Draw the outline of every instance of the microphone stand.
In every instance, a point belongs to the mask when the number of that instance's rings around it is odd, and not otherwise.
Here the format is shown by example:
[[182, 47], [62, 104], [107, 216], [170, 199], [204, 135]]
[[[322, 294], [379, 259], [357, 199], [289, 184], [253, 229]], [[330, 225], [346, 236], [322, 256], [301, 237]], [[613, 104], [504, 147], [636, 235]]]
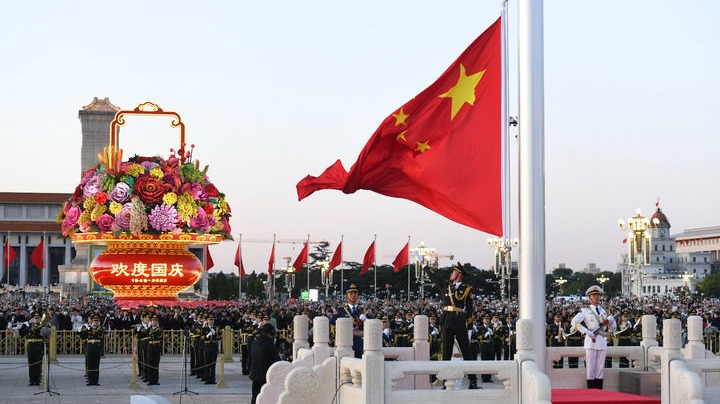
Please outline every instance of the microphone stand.
[[188, 336], [189, 330], [184, 328], [183, 333], [183, 361], [182, 384], [182, 389], [172, 394], [175, 395], [189, 394], [198, 395], [199, 393], [189, 389], [189, 384], [188, 365], [188, 361], [187, 357], [189, 347], [188, 342]]
[[44, 368], [45, 374], [45, 390], [38, 392], [34, 393], [34, 395], [43, 394], [47, 394], [51, 396], [58, 395], [62, 395], [58, 392], [50, 389], [50, 370], [49, 347], [49, 342], [47, 338], [44, 338], [43, 347], [45, 351], [44, 354], [44, 358], [45, 364]]

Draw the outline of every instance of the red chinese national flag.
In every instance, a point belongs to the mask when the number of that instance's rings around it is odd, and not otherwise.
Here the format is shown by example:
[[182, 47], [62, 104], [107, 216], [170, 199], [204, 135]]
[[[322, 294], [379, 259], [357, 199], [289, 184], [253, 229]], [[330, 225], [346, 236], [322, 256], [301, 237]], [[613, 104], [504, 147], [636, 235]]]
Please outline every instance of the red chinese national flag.
[[342, 240], [334, 252], [325, 275], [328, 276], [331, 271], [342, 263]]
[[273, 275], [273, 269], [275, 261], [275, 245], [274, 242], [272, 248], [268, 263], [268, 275], [271, 276]]
[[302, 250], [296, 259], [293, 265], [294, 269], [298, 274], [302, 269], [303, 265], [307, 263], [308, 247], [308, 243], [305, 243], [305, 244]]
[[360, 275], [362, 275], [374, 264], [375, 260], [375, 241], [373, 241], [366, 252], [363, 261], [362, 267], [360, 273]]
[[214, 267], [214, 262], [210, 253], [208, 246], [205, 246], [206, 259], [206, 263], [205, 270], [208, 271], [212, 268]]
[[44, 247], [44, 240], [43, 237], [37, 247], [32, 252], [30, 257], [30, 261], [37, 269], [43, 270], [45, 266]]
[[409, 253], [409, 241], [398, 254], [393, 262], [394, 272], [397, 273], [405, 266], [407, 265], [409, 261], [408, 257]]
[[4, 251], [4, 268], [8, 269], [10, 266], [14, 261], [16, 257], [16, 253], [14, 249], [9, 245], [9, 240], [6, 239], [5, 244], [3, 249]]
[[239, 274], [241, 278], [245, 278], [246, 274], [244, 266], [242, 259], [241, 247], [241, 243], [239, 241], [238, 246], [238, 248], [237, 248], [234, 260], [234, 265], [238, 267]]
[[385, 119], [367, 143], [348, 174], [338, 160], [318, 177], [307, 176], [297, 184], [298, 199], [302, 199], [321, 189], [339, 189], [349, 194], [361, 189], [370, 190], [387, 196], [409, 199], [461, 224], [495, 235], [502, 235], [501, 154], [501, 20], [499, 19], [466, 49], [454, 63], [429, 87], [398, 109]]

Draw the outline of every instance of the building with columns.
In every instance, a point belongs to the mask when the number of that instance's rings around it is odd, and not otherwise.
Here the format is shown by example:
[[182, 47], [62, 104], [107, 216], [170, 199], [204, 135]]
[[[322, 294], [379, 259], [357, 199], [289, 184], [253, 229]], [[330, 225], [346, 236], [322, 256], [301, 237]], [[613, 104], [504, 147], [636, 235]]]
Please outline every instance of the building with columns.
[[[89, 247], [85, 245], [73, 245], [70, 239], [62, 236], [60, 224], [56, 222], [56, 217], [73, 190], [69, 189], [67, 194], [59, 193], [22, 193], [0, 192], [0, 238], [3, 247], [7, 244], [12, 251], [8, 251], [3, 248], [0, 254], [0, 283], [6, 287], [21, 288], [28, 290], [51, 290], [66, 294], [81, 294], [89, 290], [88, 268], [89, 262]], [[80, 170], [77, 178], [79, 182], [82, 173], [97, 164], [98, 156], [109, 143], [110, 124], [120, 108], [110, 103], [108, 98], [100, 99], [95, 97], [91, 103], [82, 107], [78, 114], [81, 125]], [[45, 268], [37, 268], [30, 258], [34, 250], [39, 246], [41, 239], [47, 240], [43, 243], [45, 262]], [[201, 261], [205, 263], [205, 249], [201, 247], [194, 247], [190, 249]], [[207, 273], [205, 272], [201, 281], [202, 294], [207, 295]], [[7, 256], [15, 256], [9, 266], [5, 265]]]

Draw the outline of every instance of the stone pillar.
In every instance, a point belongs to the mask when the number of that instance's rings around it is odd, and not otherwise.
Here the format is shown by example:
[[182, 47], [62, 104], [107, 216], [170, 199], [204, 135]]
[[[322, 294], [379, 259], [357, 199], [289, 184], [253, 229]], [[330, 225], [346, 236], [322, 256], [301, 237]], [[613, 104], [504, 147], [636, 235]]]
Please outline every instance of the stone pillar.
[[662, 403], [671, 403], [670, 390], [671, 377], [670, 372], [670, 362], [675, 359], [682, 359], [681, 348], [682, 348], [681, 331], [681, 323], [679, 319], [667, 319], [663, 321], [663, 350], [661, 362], [661, 399]]
[[[426, 361], [430, 360], [430, 353], [428, 325], [428, 317], [424, 315], [418, 315], [414, 317], [414, 341], [413, 346], [415, 354], [414, 360], [419, 361]], [[429, 375], [416, 375], [414, 379], [415, 385], [415, 389], [430, 389]]]
[[362, 358], [363, 364], [363, 372], [362, 390], [365, 403], [384, 403], [384, 391], [385, 387], [384, 368], [384, 356], [382, 344], [382, 324], [380, 320], [376, 319], [369, 319], [364, 322], [364, 335], [363, 339], [364, 347], [364, 353]]
[[[535, 361], [536, 359], [535, 353], [533, 349], [533, 321], [528, 319], [519, 319], [516, 323], [517, 334], [516, 335], [516, 344], [517, 352], [515, 356], [516, 361], [521, 362], [528, 359]], [[546, 370], [541, 366], [541, 372]]]
[[649, 349], [652, 347], [658, 346], [657, 335], [657, 326], [656, 317], [653, 315], [643, 315], [642, 320], [642, 339], [640, 344], [643, 349], [645, 358], [641, 368], [647, 371], [650, 366], [651, 359], [649, 356]]
[[349, 318], [344, 317], [336, 319], [335, 330], [335, 355], [338, 360], [337, 362], [339, 366], [341, 357], [354, 357], [354, 352], [352, 347], [353, 343], [353, 321]]
[[312, 349], [314, 354], [314, 361], [316, 365], [320, 364], [327, 358], [331, 356], [329, 345], [330, 338], [329, 337], [329, 318], [322, 316], [316, 316], [313, 320], [313, 345]]
[[297, 353], [300, 348], [309, 348], [309, 322], [308, 316], [304, 315], [295, 315], [293, 321], [293, 358], [297, 359]]
[[703, 319], [699, 316], [691, 316], [687, 318], [688, 341], [684, 350], [684, 359], [705, 359], [705, 349], [703, 333]]

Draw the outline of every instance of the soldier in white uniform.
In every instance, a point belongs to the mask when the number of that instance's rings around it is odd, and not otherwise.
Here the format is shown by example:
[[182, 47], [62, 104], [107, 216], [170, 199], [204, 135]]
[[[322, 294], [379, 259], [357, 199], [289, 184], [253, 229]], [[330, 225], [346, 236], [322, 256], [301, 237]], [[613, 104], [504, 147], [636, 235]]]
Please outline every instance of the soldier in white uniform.
[[572, 327], [585, 334], [584, 348], [586, 349], [587, 388], [603, 389], [604, 368], [607, 346], [607, 336], [616, 329], [616, 323], [614, 317], [606, 312], [599, 304], [600, 296], [602, 292], [601, 286], [593, 285], [586, 292], [590, 302], [588, 306], [583, 308], [571, 321]]

